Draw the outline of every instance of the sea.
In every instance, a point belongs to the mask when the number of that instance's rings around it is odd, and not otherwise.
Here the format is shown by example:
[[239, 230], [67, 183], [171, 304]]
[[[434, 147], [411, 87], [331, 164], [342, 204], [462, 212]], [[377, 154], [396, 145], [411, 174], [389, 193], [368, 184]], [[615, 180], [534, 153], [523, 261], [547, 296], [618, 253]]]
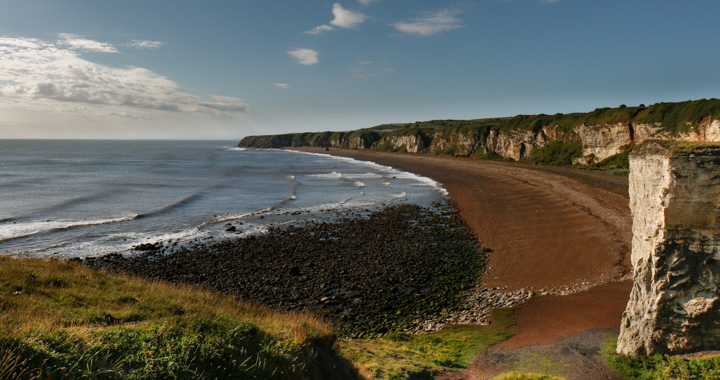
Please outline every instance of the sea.
[[110, 253], [133, 254], [138, 245], [160, 243], [167, 248], [266, 233], [270, 228], [312, 220], [372, 212], [384, 206], [406, 203], [429, 207], [447, 195], [440, 184], [429, 178], [369, 162], [327, 155], [283, 150], [238, 149], [235, 141], [52, 140], [0, 140], [0, 254], [12, 256], [53, 257], [64, 258], [97, 256]]

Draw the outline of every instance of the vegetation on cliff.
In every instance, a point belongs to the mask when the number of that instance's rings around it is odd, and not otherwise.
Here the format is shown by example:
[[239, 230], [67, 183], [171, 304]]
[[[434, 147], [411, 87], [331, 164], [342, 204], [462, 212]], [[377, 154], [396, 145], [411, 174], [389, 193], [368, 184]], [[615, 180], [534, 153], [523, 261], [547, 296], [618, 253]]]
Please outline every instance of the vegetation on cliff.
[[[628, 107], [624, 105], [614, 108], [599, 108], [587, 113], [520, 115], [514, 117], [465, 120], [437, 120], [400, 124], [385, 124], [370, 128], [344, 132], [319, 132], [245, 137], [238, 145], [242, 147], [271, 148], [307, 146], [406, 152], [418, 152], [454, 155], [471, 155], [489, 158], [508, 158], [552, 165], [572, 165], [580, 162], [590, 163], [593, 168], [627, 167], [627, 156], [632, 147], [635, 125], [651, 125], [671, 138], [697, 131], [702, 123], [720, 118], [720, 99], [703, 99], [674, 103], [659, 103], [649, 106]], [[603, 156], [597, 157], [593, 155], [585, 162], [576, 160], [583, 155], [586, 142], [582, 140], [580, 129], [589, 129], [620, 125], [627, 130], [629, 146], [612, 148]], [[599, 138], [604, 138], [602, 131]]]

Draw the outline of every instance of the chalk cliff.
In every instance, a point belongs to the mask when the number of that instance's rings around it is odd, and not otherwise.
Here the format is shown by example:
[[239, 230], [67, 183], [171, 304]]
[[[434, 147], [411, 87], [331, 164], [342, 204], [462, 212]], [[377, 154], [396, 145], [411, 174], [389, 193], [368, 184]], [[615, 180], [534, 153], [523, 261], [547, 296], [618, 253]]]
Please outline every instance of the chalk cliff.
[[[447, 120], [423, 122], [392, 126], [388, 129], [366, 129], [344, 132], [321, 132], [245, 137], [238, 145], [242, 147], [267, 148], [277, 148], [289, 146], [310, 146], [442, 154], [483, 156], [516, 160], [529, 159], [540, 162], [546, 158], [548, 162], [571, 164], [596, 164], [620, 155], [626, 157], [629, 150], [647, 140], [656, 139], [695, 142], [720, 142], [720, 100], [712, 99], [678, 103], [661, 103], [650, 106], [608, 108], [598, 109], [589, 113], [546, 115], [523, 115], [510, 118], [467, 120]], [[559, 161], [547, 158], [560, 152], [566, 157]]]
[[634, 271], [634, 284], [621, 327], [617, 348], [618, 353], [632, 355], [673, 354], [720, 349], [720, 145], [696, 144], [662, 141], [648, 141], [633, 152], [630, 158], [629, 194], [633, 223], [632, 260]]

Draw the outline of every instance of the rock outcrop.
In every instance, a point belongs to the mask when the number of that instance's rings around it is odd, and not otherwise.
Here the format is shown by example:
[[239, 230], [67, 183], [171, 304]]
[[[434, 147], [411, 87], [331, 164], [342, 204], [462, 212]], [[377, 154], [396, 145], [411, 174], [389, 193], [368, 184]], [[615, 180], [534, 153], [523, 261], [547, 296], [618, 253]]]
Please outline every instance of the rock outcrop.
[[673, 354], [720, 349], [720, 145], [698, 144], [663, 141], [647, 141], [630, 155], [630, 203], [633, 220], [632, 260], [634, 271], [634, 284], [629, 302], [624, 313], [617, 348], [617, 353], [630, 355]]
[[241, 147], [262, 148], [275, 148], [305, 146], [441, 154], [465, 156], [473, 155], [495, 158], [511, 159], [517, 161], [527, 159], [546, 164], [597, 164], [601, 167], [627, 166], [627, 154], [634, 147], [647, 140], [667, 140], [697, 142], [720, 142], [720, 99], [703, 99], [676, 103], [660, 103], [649, 106], [606, 108], [597, 108], [594, 112], [550, 115], [520, 115], [508, 118], [465, 120], [437, 120], [404, 124], [389, 124], [354, 131], [302, 133], [246, 137], [237, 145]]

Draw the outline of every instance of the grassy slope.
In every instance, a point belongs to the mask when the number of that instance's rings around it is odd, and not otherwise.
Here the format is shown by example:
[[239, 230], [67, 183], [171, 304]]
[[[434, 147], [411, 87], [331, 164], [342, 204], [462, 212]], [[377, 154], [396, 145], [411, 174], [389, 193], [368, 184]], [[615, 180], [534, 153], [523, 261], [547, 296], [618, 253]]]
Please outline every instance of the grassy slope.
[[[294, 313], [279, 313], [260, 307], [243, 304], [213, 293], [186, 286], [174, 286], [92, 271], [79, 263], [7, 258], [0, 258], [0, 379], [11, 378], [22, 372], [22, 378], [186, 378], [295, 378], [302, 375], [326, 373], [327, 377], [352, 378], [354, 370], [345, 360], [333, 356], [330, 349], [336, 337], [328, 326], [314, 316]], [[325, 368], [316, 366], [320, 355]], [[333, 373], [327, 372], [332, 366], [341, 369]]]
[[507, 339], [512, 335], [506, 329], [513, 324], [509, 309], [496, 309], [492, 317], [493, 323], [487, 326], [467, 325], [447, 326], [436, 333], [416, 335], [400, 333], [391, 333], [380, 339], [341, 341], [339, 345], [342, 354], [356, 364], [364, 376], [374, 379], [404, 379], [414, 374], [463, 369], [473, 361], [479, 353], [491, 345]]
[[[330, 327], [312, 315], [293, 313], [278, 313], [263, 307], [247, 305], [213, 293], [187, 286], [178, 286], [92, 271], [77, 263], [0, 257], [0, 379], [33, 378], [106, 378], [110, 379], [175, 378], [355, 378], [400, 379], [419, 374], [463, 369], [485, 348], [509, 337], [510, 310], [496, 309], [490, 326], [450, 326], [436, 333], [419, 335], [392, 333], [378, 339], [336, 340]], [[607, 357], [614, 369], [631, 379], [711, 378], [720, 379], [720, 358], [701, 359], [661, 356], [631, 358], [613, 354], [615, 348], [609, 347]], [[550, 377], [512, 373], [498, 377], [505, 379], [541, 379]]]
[[664, 379], [720, 379], [720, 357], [704, 358], [686, 358], [682, 356], [655, 355], [651, 356], [643, 356], [633, 357], [616, 354], [616, 339], [609, 344], [605, 351], [606, 358], [613, 369], [627, 379], [647, 380]]
[[0, 258], [0, 379], [31, 378], [107, 378], [111, 379], [174, 378], [357, 378], [361, 375], [377, 379], [406, 378], [412, 374], [460, 369], [471, 362], [477, 353], [492, 344], [508, 338], [507, 328], [511, 323], [508, 310], [497, 311], [492, 326], [451, 326], [434, 334], [414, 335], [396, 333], [377, 339], [335, 340], [335, 335], [328, 325], [310, 314], [278, 313], [263, 307], [244, 304], [211, 292], [188, 286], [179, 286], [93, 271], [76, 262]]

